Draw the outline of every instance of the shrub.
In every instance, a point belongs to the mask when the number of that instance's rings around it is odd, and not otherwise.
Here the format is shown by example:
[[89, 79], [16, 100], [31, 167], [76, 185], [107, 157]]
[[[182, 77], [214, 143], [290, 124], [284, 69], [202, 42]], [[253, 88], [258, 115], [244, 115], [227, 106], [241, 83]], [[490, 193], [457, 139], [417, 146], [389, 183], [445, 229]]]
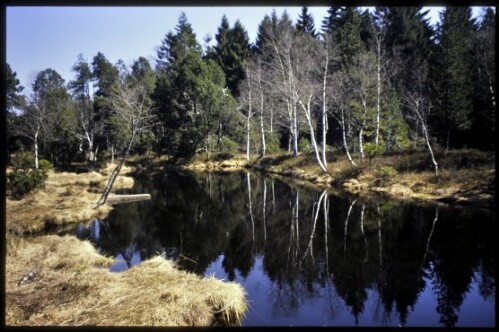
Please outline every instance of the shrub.
[[266, 150], [271, 153], [281, 152], [280, 143], [278, 135], [276, 132], [271, 132], [273, 133], [268, 133], [266, 136]]
[[51, 162], [45, 159], [41, 159], [40, 161], [39, 159], [39, 168], [42, 172], [46, 173], [48, 170], [53, 169], [53, 166]]
[[223, 136], [221, 139], [221, 148], [223, 152], [228, 152], [233, 153], [238, 151], [239, 145], [234, 141], [227, 137]]
[[310, 152], [310, 142], [307, 138], [303, 137], [299, 139], [298, 144], [298, 150], [301, 152]]
[[367, 156], [369, 160], [369, 166], [371, 166], [372, 159], [377, 156], [383, 153], [385, 149], [384, 144], [382, 141], [378, 146], [373, 142], [369, 142], [364, 144], [364, 151]]
[[13, 198], [18, 199], [22, 198], [28, 193], [34, 189], [43, 186], [47, 177], [46, 173], [41, 170], [31, 169], [15, 168], [11, 173], [7, 174], [7, 189], [10, 193]]
[[391, 182], [394, 177], [398, 174], [397, 170], [390, 166], [384, 166], [377, 170], [376, 177], [376, 185], [386, 186], [387, 185]]
[[30, 168], [35, 167], [35, 159], [32, 152], [26, 151], [21, 151], [17, 153], [16, 154], [14, 159], [13, 157], [13, 165], [15, 168], [26, 169]]
[[13, 162], [14, 167], [13, 171], [7, 174], [7, 190], [14, 199], [19, 199], [23, 197], [31, 191], [36, 188], [44, 186], [45, 181], [47, 178], [47, 171], [52, 168], [52, 164], [47, 160], [43, 159], [39, 160], [39, 168], [38, 170], [34, 168], [35, 164], [34, 157], [30, 152], [21, 151], [16, 156], [14, 163]]

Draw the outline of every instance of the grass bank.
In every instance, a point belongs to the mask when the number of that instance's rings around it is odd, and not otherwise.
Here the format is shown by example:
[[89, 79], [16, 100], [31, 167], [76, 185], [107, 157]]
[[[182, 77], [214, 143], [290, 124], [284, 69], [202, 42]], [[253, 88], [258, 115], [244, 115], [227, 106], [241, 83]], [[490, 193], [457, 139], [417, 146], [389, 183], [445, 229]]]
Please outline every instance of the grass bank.
[[[173, 263], [160, 257], [152, 258], [122, 273], [112, 273], [106, 268], [112, 263], [112, 259], [100, 255], [89, 242], [81, 241], [71, 236], [63, 236], [48, 235], [21, 239], [8, 245], [6, 265], [6, 326], [13, 326], [176, 326], [197, 326], [236, 325], [246, 309], [245, 294], [241, 286], [235, 283], [226, 283], [211, 277], [205, 278], [176, 269]], [[29, 280], [20, 284], [20, 280], [32, 271], [35, 276]]]
[[[73, 173], [49, 171], [45, 186], [30, 193], [21, 200], [13, 200], [8, 197], [6, 203], [6, 286], [6, 326], [76, 326], [80, 325], [121, 326], [192, 326], [237, 325], [246, 309], [244, 289], [238, 284], [225, 282], [211, 278], [204, 278], [176, 269], [173, 263], [157, 256], [123, 273], [112, 273], [107, 270], [113, 259], [98, 254], [91, 244], [71, 236], [46, 235], [54, 228], [69, 227], [77, 223], [87, 223], [96, 217], [104, 218], [114, 208], [107, 204], [95, 209], [96, 203], [114, 166], [110, 164], [99, 172]], [[120, 175], [115, 182], [114, 190], [133, 186], [133, 177]], [[133, 171], [132, 167], [124, 167], [121, 171], [125, 174]]]
[[[79, 223], [86, 223], [97, 217], [104, 218], [111, 210], [111, 206], [104, 205], [96, 209], [95, 206], [115, 165], [110, 163], [102, 170], [85, 173], [75, 173], [48, 171], [48, 177], [43, 188], [37, 189], [29, 193], [23, 198], [15, 201], [8, 196], [6, 200], [6, 232], [20, 235], [28, 233], [32, 234], [58, 227], [62, 227]], [[133, 169], [124, 166], [113, 187], [113, 190], [132, 187], [134, 182], [132, 177], [124, 176]]]
[[362, 161], [356, 160], [358, 167], [353, 166], [341, 152], [327, 152], [328, 174], [323, 173], [318, 166], [313, 153], [301, 154], [295, 157], [288, 153], [272, 154], [246, 161], [244, 155], [215, 154], [208, 160], [203, 156], [198, 156], [190, 163], [183, 167], [193, 170], [210, 171], [240, 170], [248, 168], [289, 179], [304, 185], [321, 188], [336, 188], [362, 196], [381, 194], [396, 199], [412, 199], [443, 202], [448, 204], [471, 205], [492, 208], [495, 204], [495, 153], [462, 148], [461, 150], [437, 151], [435, 155], [440, 167], [440, 173], [438, 179], [434, 175], [431, 159], [426, 151], [416, 152], [411, 151], [376, 157], [369, 163], [367, 158]]

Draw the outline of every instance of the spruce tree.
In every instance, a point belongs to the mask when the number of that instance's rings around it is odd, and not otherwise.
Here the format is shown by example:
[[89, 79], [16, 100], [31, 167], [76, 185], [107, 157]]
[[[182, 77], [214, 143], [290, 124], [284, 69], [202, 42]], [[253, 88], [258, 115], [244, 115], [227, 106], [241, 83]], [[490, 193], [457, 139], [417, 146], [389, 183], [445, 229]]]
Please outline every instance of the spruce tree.
[[197, 42], [195, 34], [190, 23], [188, 23], [187, 18], [184, 12], [181, 12], [178, 22], [175, 28], [175, 34], [171, 31], [166, 34], [157, 53], [157, 66], [159, 70], [166, 71], [173, 62], [179, 60], [189, 52], [192, 51], [202, 54], [202, 49], [199, 43]]
[[471, 128], [470, 139], [475, 147], [486, 149], [494, 149], [496, 140], [495, 131], [496, 91], [496, 82], [495, 56], [496, 52], [495, 33], [495, 14], [492, 8], [488, 7], [482, 11], [480, 27], [476, 32], [474, 38], [474, 50], [473, 54], [474, 72], [474, 91], [473, 112], [471, 116], [472, 123]]
[[300, 14], [296, 25], [296, 29], [302, 33], [306, 33], [310, 35], [314, 38], [318, 37], [317, 36], [315, 29], [314, 20], [312, 16], [308, 11], [308, 7], [304, 6], [302, 9], [301, 14]]
[[274, 9], [273, 14], [276, 20], [272, 20], [271, 17], [266, 14], [263, 19], [258, 26], [257, 31], [257, 35], [255, 40], [254, 50], [259, 53], [263, 55], [265, 47], [268, 45], [271, 37], [270, 34], [275, 29], [277, 22], [277, 17]]
[[94, 81], [94, 85], [97, 89], [95, 92], [95, 98], [97, 101], [97, 97], [110, 97], [113, 87], [117, 84], [118, 78], [118, 72], [111, 62], [107, 59], [103, 53], [99, 52], [94, 57], [92, 63], [92, 73]]
[[410, 91], [415, 87], [415, 81], [422, 81], [420, 86], [427, 86], [427, 76], [420, 74], [428, 64], [432, 49], [432, 44], [431, 39], [433, 35], [433, 31], [426, 16], [429, 11], [422, 11], [420, 7], [388, 7], [386, 11], [386, 23], [387, 21], [386, 42], [387, 46], [399, 59], [399, 68], [392, 78], [395, 87], [401, 94], [406, 89]]
[[438, 111], [439, 119], [444, 132], [443, 143], [447, 149], [451, 147], [451, 133], [458, 133], [470, 128], [471, 124], [470, 115], [472, 111], [473, 79], [472, 39], [475, 28], [475, 24], [472, 18], [471, 8], [467, 7], [447, 7], [441, 15], [441, 24], [439, 28], [439, 40], [436, 63], [440, 79], [436, 82], [436, 90], [438, 94], [438, 98], [441, 102]]
[[13, 71], [8, 63], [6, 63], [6, 84], [5, 88], [6, 88], [5, 94], [6, 98], [6, 107], [5, 122], [7, 123], [6, 128], [6, 141], [9, 147], [5, 151], [6, 160], [10, 163], [10, 152], [12, 149], [10, 142], [12, 135], [12, 124], [15, 119], [15, 113], [11, 111], [16, 108], [20, 108], [24, 103], [24, 99], [20, 92], [25, 88], [20, 85], [20, 81], [17, 77], [17, 73]]
[[6, 105], [7, 111], [11, 110], [12, 108], [20, 106], [22, 97], [18, 94], [25, 88], [20, 85], [20, 80], [16, 77], [18, 73], [13, 72], [9, 64], [7, 62], [6, 67]]
[[249, 44], [249, 39], [246, 31], [239, 20], [236, 21], [233, 28], [230, 27], [227, 17], [224, 15], [215, 37], [217, 42], [212, 55], [207, 57], [216, 61], [218, 65], [222, 68], [225, 74], [227, 85], [233, 96], [237, 97], [239, 94], [238, 86], [241, 80], [244, 79], [244, 75], [243, 64], [248, 56], [250, 47]]
[[342, 16], [345, 9], [345, 7], [342, 7], [330, 6], [327, 12], [327, 16], [323, 19], [321, 28], [322, 32], [323, 35], [327, 33], [331, 34], [332, 33], [339, 27], [340, 21]]
[[361, 38], [362, 25], [361, 16], [355, 7], [349, 7], [344, 11], [342, 12], [342, 16], [339, 18], [337, 27], [333, 34], [333, 39], [336, 43], [340, 53], [341, 62], [343, 66], [349, 66], [353, 64], [354, 58], [365, 50], [365, 45]]

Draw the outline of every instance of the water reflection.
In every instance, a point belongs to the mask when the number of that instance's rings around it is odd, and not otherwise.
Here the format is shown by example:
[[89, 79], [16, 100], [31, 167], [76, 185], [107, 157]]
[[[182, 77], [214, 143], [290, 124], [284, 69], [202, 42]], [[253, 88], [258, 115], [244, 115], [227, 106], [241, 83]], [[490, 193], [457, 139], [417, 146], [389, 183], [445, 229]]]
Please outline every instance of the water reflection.
[[368, 201], [356, 198], [329, 196], [325, 191], [316, 192], [293, 188], [277, 180], [249, 173], [225, 175], [200, 175], [171, 172], [159, 177], [138, 179], [132, 192], [151, 193], [152, 200], [120, 205], [103, 221], [95, 220], [88, 230], [79, 229], [80, 237], [90, 237], [102, 251], [120, 258], [112, 270], [119, 271], [154, 255], [175, 259], [180, 267], [201, 274], [213, 274], [222, 279], [240, 282], [247, 290], [251, 308], [243, 324], [247, 325], [428, 326], [495, 326], [494, 238], [492, 233], [495, 217], [492, 211], [419, 205], [383, 200]]

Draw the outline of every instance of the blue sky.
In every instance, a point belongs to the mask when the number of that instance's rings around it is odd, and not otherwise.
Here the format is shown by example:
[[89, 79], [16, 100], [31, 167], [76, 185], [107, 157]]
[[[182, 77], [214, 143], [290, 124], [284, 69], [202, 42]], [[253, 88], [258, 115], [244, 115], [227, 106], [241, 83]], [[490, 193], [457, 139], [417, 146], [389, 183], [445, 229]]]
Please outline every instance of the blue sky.
[[[157, 48], [167, 31], [174, 30], [180, 13], [184, 11], [196, 34], [198, 41], [203, 45], [203, 39], [208, 33], [214, 38], [223, 14], [227, 14], [231, 27], [238, 18], [248, 32], [250, 41], [254, 41], [258, 25], [266, 14], [270, 13], [275, 8], [279, 16], [285, 8], [295, 23], [300, 13], [300, 7], [6, 7], [6, 56], [8, 62], [25, 88], [24, 93], [31, 94], [31, 85], [37, 73], [47, 68], [55, 69], [67, 82], [74, 78], [71, 68], [81, 52], [90, 64], [93, 57], [100, 51], [113, 63], [122, 58], [127, 65], [140, 56], [146, 57], [154, 67]], [[320, 27], [320, 23], [327, 13], [327, 7], [309, 7], [314, 18], [316, 27]], [[434, 24], [442, 7], [431, 7], [431, 20]], [[477, 6], [474, 10], [474, 15], [479, 14], [480, 10]]]

